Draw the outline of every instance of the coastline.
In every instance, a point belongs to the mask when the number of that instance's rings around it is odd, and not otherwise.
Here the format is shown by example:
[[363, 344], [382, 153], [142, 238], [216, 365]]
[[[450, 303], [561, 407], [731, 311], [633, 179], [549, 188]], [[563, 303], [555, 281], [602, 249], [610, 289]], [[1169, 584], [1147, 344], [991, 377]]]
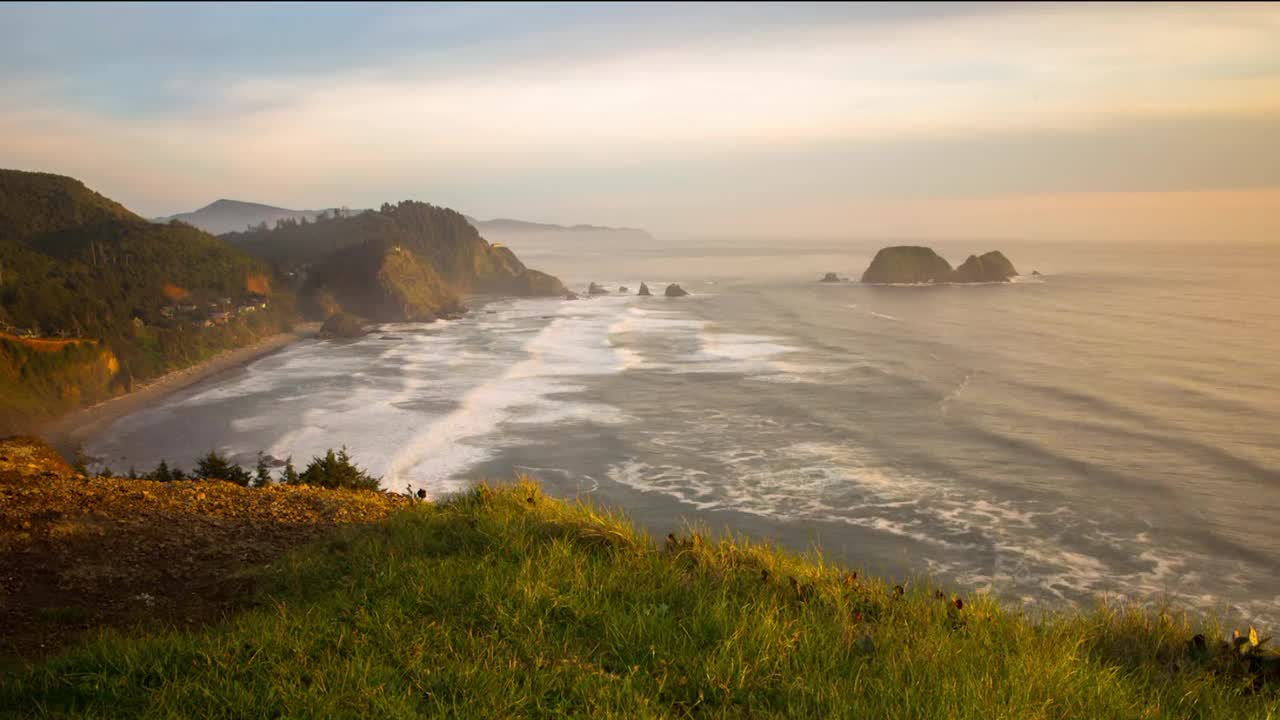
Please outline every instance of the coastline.
[[315, 337], [321, 323], [298, 323], [292, 331], [268, 336], [250, 345], [226, 351], [197, 364], [167, 374], [141, 385], [133, 391], [72, 412], [42, 425], [35, 434], [44, 439], [67, 458], [73, 455], [77, 446], [88, 436], [121, 418], [195, 384], [229, 370], [236, 369], [275, 352], [299, 340]]

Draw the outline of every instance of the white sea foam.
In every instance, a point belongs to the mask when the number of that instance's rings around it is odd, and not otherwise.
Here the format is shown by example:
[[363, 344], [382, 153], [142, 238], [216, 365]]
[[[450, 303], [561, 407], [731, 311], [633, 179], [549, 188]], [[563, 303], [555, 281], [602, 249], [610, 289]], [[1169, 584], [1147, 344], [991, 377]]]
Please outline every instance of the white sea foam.
[[579, 392], [584, 388], [569, 378], [613, 374], [624, 371], [632, 360], [609, 341], [608, 334], [617, 311], [610, 302], [559, 304], [555, 317], [521, 348], [524, 358], [462, 395], [455, 410], [439, 418], [400, 447], [388, 467], [388, 481], [393, 488], [409, 481], [435, 495], [456, 491], [466, 484], [460, 477], [469, 468], [492, 457], [501, 443], [512, 439], [499, 437], [502, 427], [509, 423], [548, 424], [569, 421], [619, 423], [624, 421], [617, 409], [598, 403], [571, 402], [554, 396]]

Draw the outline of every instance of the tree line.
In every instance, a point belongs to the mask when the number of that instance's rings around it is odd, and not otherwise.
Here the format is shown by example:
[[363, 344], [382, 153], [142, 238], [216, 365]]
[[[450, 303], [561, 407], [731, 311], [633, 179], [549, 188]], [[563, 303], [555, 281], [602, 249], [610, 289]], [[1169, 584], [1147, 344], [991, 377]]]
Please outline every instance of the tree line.
[[[375, 490], [380, 489], [381, 478], [371, 475], [354, 463], [345, 447], [339, 450], [330, 449], [322, 456], [317, 456], [299, 472], [293, 464], [291, 456], [286, 461], [277, 479], [274, 475], [264, 453], [258, 452], [256, 465], [252, 473], [212, 449], [198, 460], [194, 470], [189, 473], [176, 466], [170, 466], [164, 458], [151, 472], [139, 473], [133, 468], [126, 474], [119, 477], [167, 482], [190, 480], [225, 481], [245, 487], [269, 487], [273, 485], [307, 485], [331, 489], [337, 488]], [[72, 465], [75, 471], [87, 476], [118, 477], [108, 466], [96, 472], [90, 472], [88, 458], [80, 448]]]

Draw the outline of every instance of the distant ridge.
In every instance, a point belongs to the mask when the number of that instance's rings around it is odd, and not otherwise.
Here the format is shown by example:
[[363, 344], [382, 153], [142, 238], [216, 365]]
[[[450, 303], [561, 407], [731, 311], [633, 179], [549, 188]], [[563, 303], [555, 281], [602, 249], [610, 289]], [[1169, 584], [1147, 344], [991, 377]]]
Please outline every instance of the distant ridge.
[[288, 218], [313, 220], [321, 213], [329, 210], [294, 210], [257, 203], [227, 199], [220, 199], [195, 211], [157, 218], [153, 218], [153, 222], [166, 223], [173, 220], [177, 220], [214, 234], [222, 234], [241, 231], [264, 222], [271, 228], [279, 220]]
[[479, 220], [467, 215], [467, 220], [481, 232], [487, 231], [521, 233], [597, 232], [638, 234], [648, 237], [649, 233], [643, 229], [626, 227], [599, 226], [586, 224], [577, 224], [569, 226], [546, 223], [542, 223], [506, 218], [498, 218], [490, 220]]
[[[313, 221], [321, 213], [331, 213], [338, 208], [307, 210], [290, 209], [259, 203], [228, 199], [220, 199], [195, 211], [154, 218], [152, 222], [163, 223], [177, 220], [216, 235], [242, 231], [265, 222], [272, 229], [278, 220], [289, 219]], [[652, 239], [648, 232], [637, 228], [601, 226], [585, 224], [563, 225], [506, 218], [479, 220], [470, 216], [463, 216], [483, 234], [490, 234], [497, 240], [504, 236], [573, 233], [586, 235], [593, 234], [625, 234], [647, 239]], [[350, 209], [347, 214], [359, 214], [364, 209]]]

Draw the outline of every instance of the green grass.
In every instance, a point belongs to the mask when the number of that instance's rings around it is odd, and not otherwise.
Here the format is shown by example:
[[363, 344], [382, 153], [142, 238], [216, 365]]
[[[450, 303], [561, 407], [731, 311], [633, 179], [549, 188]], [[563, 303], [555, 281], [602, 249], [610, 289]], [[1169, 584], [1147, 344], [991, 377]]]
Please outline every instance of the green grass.
[[1251, 692], [1248, 679], [1217, 655], [1198, 659], [1186, 643], [1198, 629], [1168, 615], [1102, 608], [1033, 620], [983, 597], [967, 598], [962, 610], [920, 585], [902, 595], [877, 580], [850, 581], [842, 569], [739, 540], [703, 541], [691, 538], [661, 548], [616, 516], [543, 498], [532, 484], [479, 489], [451, 502], [406, 511], [379, 527], [348, 532], [266, 569], [263, 604], [207, 630], [143, 635], [107, 633], [57, 658], [0, 680], [0, 711], [22, 716], [171, 717], [613, 717], [1087, 718], [1195, 717], [1240, 719], [1280, 717], [1280, 697], [1272, 685]]

